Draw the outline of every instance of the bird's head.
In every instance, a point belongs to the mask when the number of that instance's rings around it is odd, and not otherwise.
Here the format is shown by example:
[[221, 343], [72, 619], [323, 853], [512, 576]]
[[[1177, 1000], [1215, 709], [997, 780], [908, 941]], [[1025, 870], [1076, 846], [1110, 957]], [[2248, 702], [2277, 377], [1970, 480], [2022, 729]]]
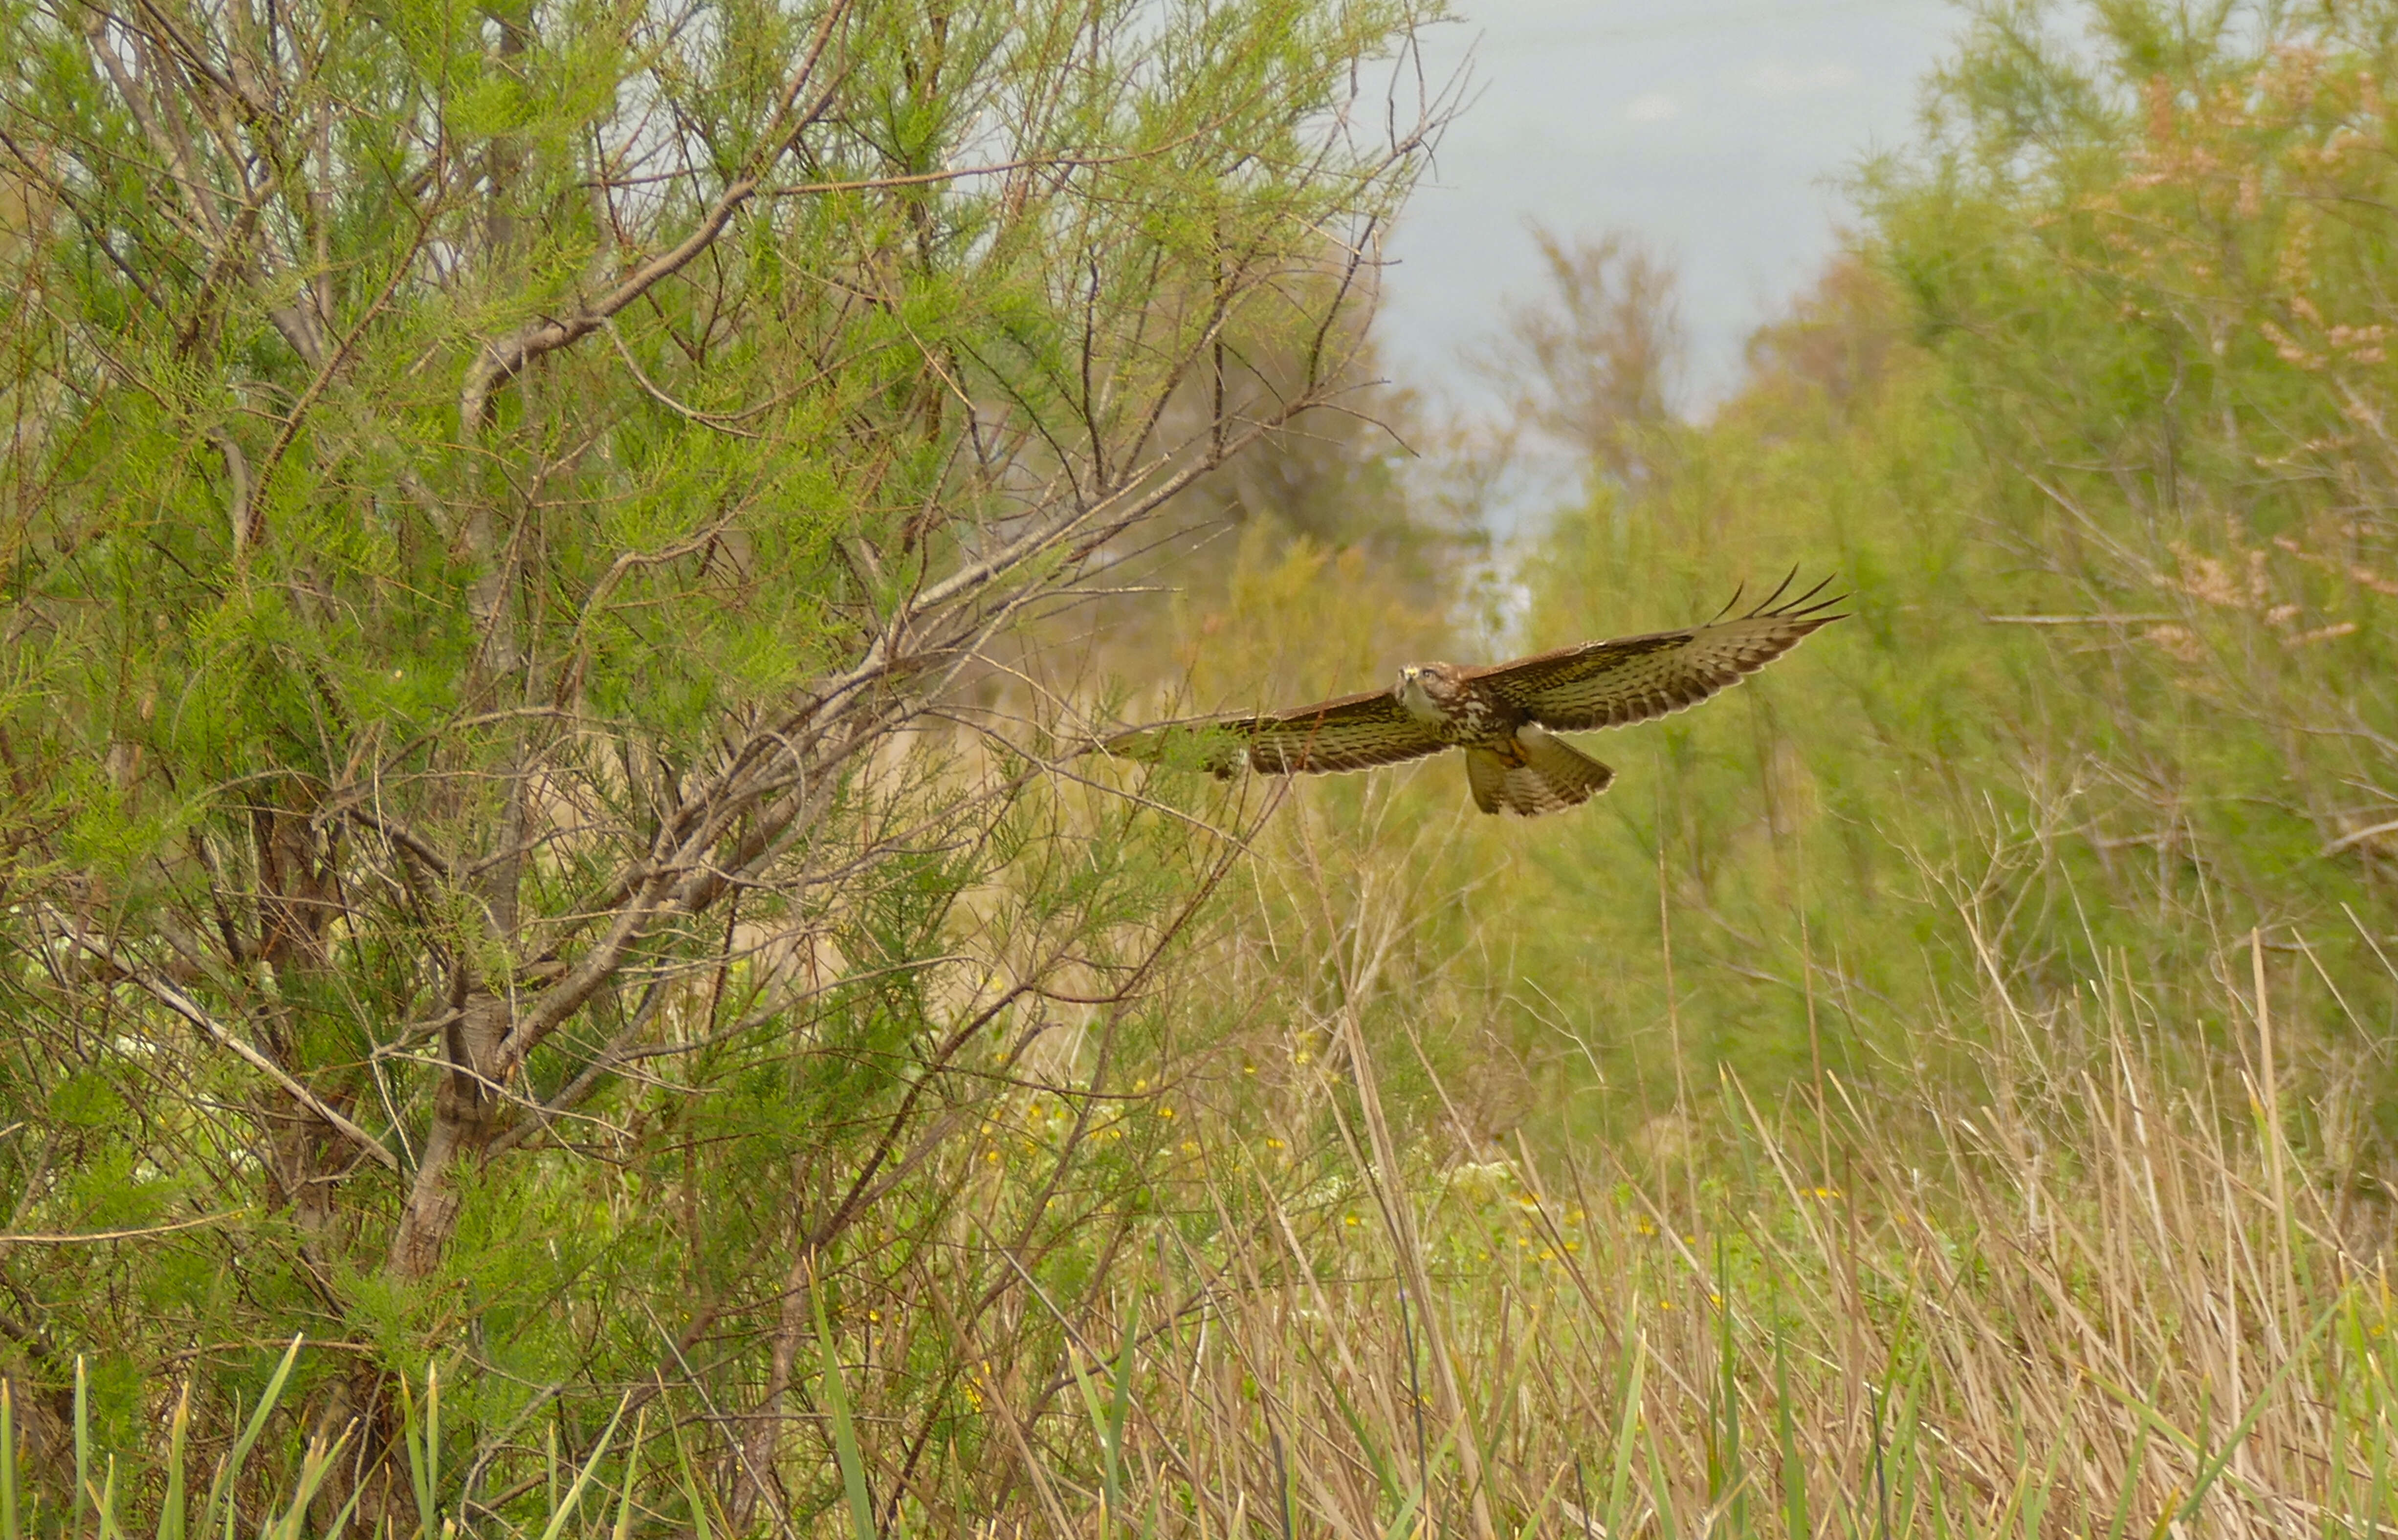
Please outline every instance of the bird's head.
[[1427, 720], [1440, 719], [1448, 716], [1444, 703], [1452, 692], [1444, 664], [1407, 664], [1400, 671], [1393, 694], [1410, 715]]

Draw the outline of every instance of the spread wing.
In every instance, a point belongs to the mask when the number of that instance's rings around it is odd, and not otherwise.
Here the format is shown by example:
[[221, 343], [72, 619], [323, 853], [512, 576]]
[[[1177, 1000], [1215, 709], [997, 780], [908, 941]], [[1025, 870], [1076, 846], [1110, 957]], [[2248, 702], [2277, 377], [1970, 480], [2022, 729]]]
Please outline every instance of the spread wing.
[[1108, 740], [1103, 746], [1109, 753], [1206, 770], [1220, 776], [1242, 767], [1270, 774], [1360, 770], [1407, 761], [1436, 752], [1446, 746], [1430, 728], [1408, 716], [1388, 691], [1347, 696], [1279, 714], [1216, 717], [1148, 726]]
[[1547, 729], [1580, 731], [1642, 721], [1695, 704], [1781, 656], [1815, 630], [1843, 616], [1829, 612], [1839, 598], [1818, 599], [1827, 582], [1785, 601], [1789, 579], [1762, 603], [1740, 617], [1678, 631], [1594, 642], [1468, 672], [1467, 676]]

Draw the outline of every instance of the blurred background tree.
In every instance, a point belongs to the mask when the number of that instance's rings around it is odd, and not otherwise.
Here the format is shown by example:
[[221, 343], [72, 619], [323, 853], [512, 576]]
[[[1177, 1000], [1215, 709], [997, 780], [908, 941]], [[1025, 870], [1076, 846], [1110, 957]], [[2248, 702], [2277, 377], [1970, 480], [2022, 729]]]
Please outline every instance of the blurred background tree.
[[1674, 411], [1671, 270], [1621, 235], [1543, 236], [1549, 287], [1519, 306], [1491, 377], [1515, 390], [1503, 431], [1571, 439], [1587, 476], [1522, 564], [1520, 624], [1476, 656], [1683, 623], [1714, 612], [1736, 583], [1836, 567], [1859, 618], [1708, 710], [1591, 743], [1628, 772], [1587, 817], [1520, 826], [1472, 822], [1411, 888], [1536, 1084], [1534, 1121], [1555, 1132], [1637, 1129], [1725, 1066], [1762, 1087], [1797, 1079], [1984, 1083], [1986, 1068], [1927, 1020], [1975, 1021], [2001, 971], [2012, 1008], [2050, 1009], [2121, 957], [2187, 1017], [2181, 1045], [2203, 1057], [2243, 1024], [2205, 1006], [2226, 932], [2279, 931], [2275, 988], [2326, 1023], [2310, 1084], [2339, 1088], [2344, 1146], [2390, 1119], [2391, 915], [2393, 559], [2383, 516], [2393, 462], [2377, 426], [2390, 382], [2379, 274], [2391, 258], [2383, 7], [2304, 11], [2052, 5], [1991, 10], [1933, 88], [1925, 142], [1866, 168], [1852, 250], [1753, 339], [1740, 387], [1701, 415]]
[[1515, 432], [1545, 435], [1622, 487], [1637, 489], [1653, 475], [1661, 441], [1677, 420], [1677, 376], [1686, 366], [1687, 342], [1672, 265], [1637, 237], [1621, 232], [1567, 236], [1534, 222], [1529, 229], [1543, 261], [1547, 287], [1537, 299], [1519, 299], [1508, 306], [1505, 333], [1473, 360], [1474, 368], [1502, 394]]

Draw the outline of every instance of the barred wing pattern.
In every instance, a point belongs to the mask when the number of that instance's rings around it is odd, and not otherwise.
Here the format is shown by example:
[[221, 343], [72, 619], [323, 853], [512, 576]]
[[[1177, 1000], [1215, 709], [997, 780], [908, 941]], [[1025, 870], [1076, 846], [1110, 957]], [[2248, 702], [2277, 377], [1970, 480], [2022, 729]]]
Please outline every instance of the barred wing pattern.
[[1388, 691], [1378, 691], [1339, 698], [1288, 713], [1212, 718], [1145, 728], [1108, 741], [1109, 751], [1170, 761], [1193, 754], [1197, 767], [1223, 776], [1243, 766], [1268, 774], [1358, 770], [1400, 763], [1437, 752], [1446, 746], [1435, 730], [1408, 716]]
[[1825, 583], [1785, 602], [1787, 581], [1758, 607], [1739, 618], [1679, 631], [1595, 642], [1464, 673], [1465, 677], [1547, 729], [1570, 731], [1609, 728], [1647, 720], [1695, 704], [1775, 660], [1816, 629], [1841, 617], [1829, 611], [1838, 599], [1818, 599]]

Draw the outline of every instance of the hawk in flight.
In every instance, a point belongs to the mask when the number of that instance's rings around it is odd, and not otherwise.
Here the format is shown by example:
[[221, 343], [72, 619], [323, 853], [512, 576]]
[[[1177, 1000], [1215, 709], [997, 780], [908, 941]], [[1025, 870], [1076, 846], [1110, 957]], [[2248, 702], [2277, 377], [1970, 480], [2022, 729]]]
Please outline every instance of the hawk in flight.
[[1783, 655], [1815, 630], [1843, 616], [1829, 612], [1839, 598], [1819, 598], [1827, 582], [1786, 600], [1787, 581], [1745, 614], [1686, 629], [1583, 644], [1482, 668], [1439, 663], [1407, 665], [1391, 690], [1346, 696], [1285, 712], [1160, 723], [1118, 735], [1101, 746], [1113, 755], [1192, 764], [1226, 778], [1238, 769], [1269, 774], [1352, 771], [1405, 762], [1455, 747], [1464, 750], [1468, 783], [1479, 810], [1532, 815], [1565, 810], [1607, 789], [1614, 771], [1551, 734], [1610, 728], [1648, 720], [1697, 703]]

